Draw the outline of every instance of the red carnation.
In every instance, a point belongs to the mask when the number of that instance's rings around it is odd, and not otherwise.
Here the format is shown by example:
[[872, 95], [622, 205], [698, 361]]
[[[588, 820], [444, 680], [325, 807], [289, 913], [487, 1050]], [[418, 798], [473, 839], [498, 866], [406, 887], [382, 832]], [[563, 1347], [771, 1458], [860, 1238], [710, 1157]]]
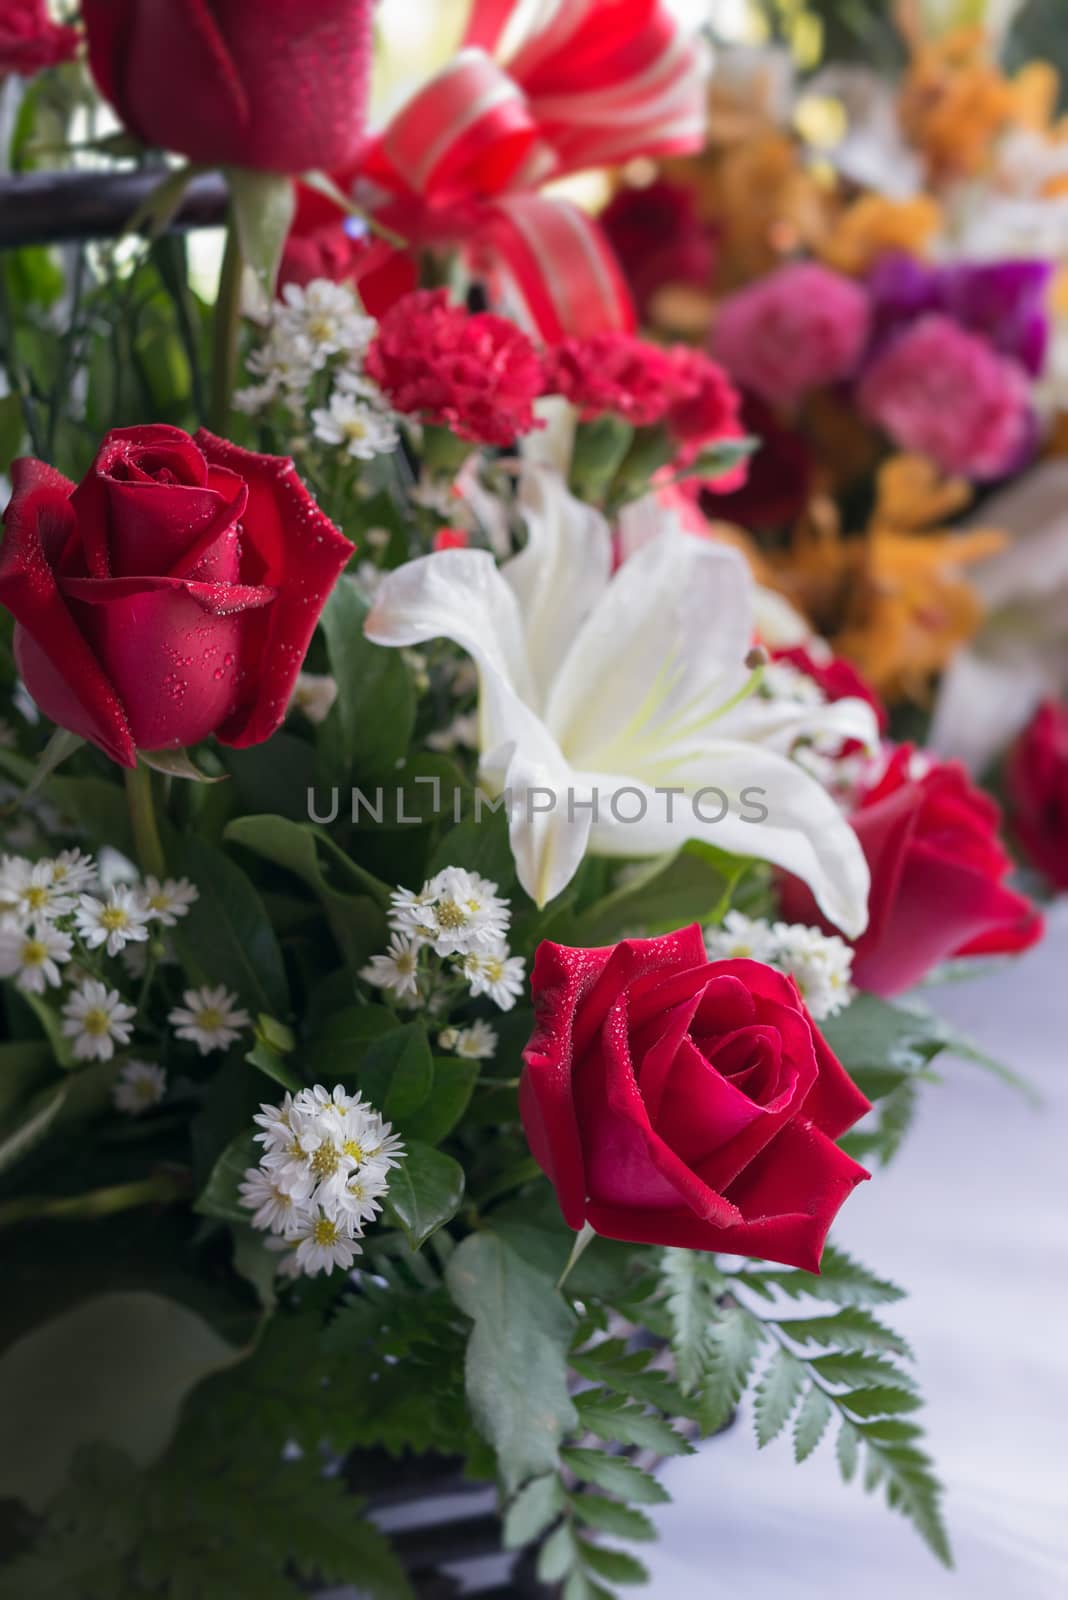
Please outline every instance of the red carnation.
[[614, 412], [637, 428], [662, 422], [675, 405], [687, 398], [687, 383], [681, 379], [671, 353], [627, 333], [600, 333], [587, 338], [566, 338], [546, 354], [545, 393], [562, 395], [580, 410], [585, 420]]
[[531, 406], [543, 389], [541, 362], [530, 339], [511, 322], [490, 313], [469, 314], [464, 308], [449, 303], [446, 290], [417, 290], [401, 298], [385, 313], [366, 357], [366, 371], [388, 396], [395, 410], [447, 428], [458, 436], [479, 444], [506, 446], [538, 425]]
[[723, 369], [700, 351], [681, 345], [673, 348], [670, 354], [677, 379], [684, 393], [669, 410], [665, 419], [668, 429], [681, 446], [678, 459], [681, 465], [689, 465], [706, 448], [718, 441], [740, 437], [744, 433], [740, 420], [740, 396]]
[[52, 22], [44, 0], [0, 0], [0, 81], [9, 71], [26, 77], [71, 59], [76, 54], [79, 38], [76, 28]]
[[716, 257], [712, 235], [699, 218], [692, 192], [662, 178], [644, 187], [623, 187], [597, 219], [618, 258], [640, 313], [644, 312], [658, 288], [677, 283], [705, 285], [711, 281]]

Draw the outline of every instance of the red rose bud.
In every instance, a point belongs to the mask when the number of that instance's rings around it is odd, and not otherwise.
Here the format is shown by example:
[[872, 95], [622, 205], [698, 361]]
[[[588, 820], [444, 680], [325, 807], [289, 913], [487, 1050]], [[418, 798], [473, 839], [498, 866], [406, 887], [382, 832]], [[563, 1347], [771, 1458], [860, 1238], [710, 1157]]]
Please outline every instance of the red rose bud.
[[88, 32], [90, 65], [99, 87], [128, 129], [144, 142], [182, 153], [199, 164], [236, 166], [289, 174], [343, 168], [354, 160], [363, 132], [370, 73], [373, 0], [138, 0], [83, 0], [83, 13]]
[[[943, 961], [962, 957], [1015, 953], [1037, 942], [1043, 931], [1042, 917], [1030, 901], [1004, 884], [1012, 863], [998, 840], [999, 812], [994, 800], [973, 785], [959, 763], [933, 763], [914, 772], [914, 750], [905, 744], [896, 749], [882, 778], [863, 796], [850, 818], [871, 870], [868, 929], [855, 944], [853, 980], [861, 988], [887, 998], [908, 989]], [[806, 885], [789, 877], [782, 883], [781, 900], [784, 918], [835, 931], [820, 914]]]
[[45, 0], [0, 0], [0, 84], [8, 72], [27, 77], [73, 58], [77, 51], [79, 35], [75, 28], [53, 22], [49, 16]]
[[1042, 704], [1010, 753], [1006, 775], [1010, 812], [1017, 839], [1033, 864], [1059, 889], [1068, 889], [1068, 706], [1051, 701]]
[[627, 940], [610, 949], [572, 949], [544, 942], [537, 953], [531, 982], [538, 1023], [525, 1052], [519, 1106], [532, 1153], [553, 1184], [566, 1222], [577, 1231], [586, 1224], [610, 1238], [756, 1256], [816, 1271], [828, 1228], [848, 1195], [868, 1175], [834, 1141], [871, 1109], [815, 1026], [792, 979], [766, 965], [748, 960], [708, 961], [698, 926], [662, 938]]
[[133, 767], [137, 751], [189, 746], [213, 733], [225, 744], [241, 747], [264, 742], [279, 726], [321, 610], [353, 547], [317, 507], [288, 460], [243, 450], [202, 430], [195, 439], [173, 426], [149, 425], [110, 432], [86, 478], [77, 487], [40, 460], [20, 459], [11, 468], [14, 492], [5, 517], [6, 536], [0, 554], [0, 601], [16, 618], [14, 648], [19, 671], [38, 706], [53, 722], [99, 745], [115, 762]]

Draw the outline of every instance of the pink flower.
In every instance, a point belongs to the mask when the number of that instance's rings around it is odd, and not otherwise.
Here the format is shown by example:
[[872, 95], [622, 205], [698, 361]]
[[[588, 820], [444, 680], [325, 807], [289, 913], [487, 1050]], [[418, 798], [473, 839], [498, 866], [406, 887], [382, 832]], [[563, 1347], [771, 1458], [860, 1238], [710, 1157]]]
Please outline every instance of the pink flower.
[[944, 315], [933, 313], [920, 318], [882, 351], [870, 365], [858, 389], [859, 408], [901, 447], [931, 457], [942, 469], [982, 481], [1002, 476], [1026, 454], [1034, 429], [1027, 376], [1017, 363], [996, 353], [991, 346]]
[[855, 370], [869, 337], [870, 307], [867, 293], [853, 281], [817, 264], [800, 263], [783, 266], [768, 277], [728, 298], [721, 308], [712, 339], [712, 353], [725, 366], [734, 379], [769, 402], [795, 403], [812, 389], [849, 377]]
[[449, 303], [446, 290], [417, 290], [400, 298], [382, 317], [366, 358], [366, 372], [382, 388], [397, 411], [449, 428], [456, 436], [479, 443], [505, 447], [537, 426], [531, 403], [542, 391], [542, 366], [531, 340], [513, 323], [490, 313], [469, 314], [464, 308]]

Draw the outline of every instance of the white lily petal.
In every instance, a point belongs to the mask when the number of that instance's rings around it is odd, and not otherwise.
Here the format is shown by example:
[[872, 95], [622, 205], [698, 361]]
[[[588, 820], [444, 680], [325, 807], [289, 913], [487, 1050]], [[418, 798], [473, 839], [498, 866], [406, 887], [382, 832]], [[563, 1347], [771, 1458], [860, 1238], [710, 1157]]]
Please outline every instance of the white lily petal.
[[509, 836], [520, 884], [540, 908], [561, 893], [577, 871], [587, 847], [592, 825], [592, 808], [580, 803], [591, 796], [573, 773], [558, 763], [532, 760], [529, 743], [525, 749], [511, 743], [485, 756], [479, 771], [491, 793], [506, 793], [509, 809]]
[[632, 774], [655, 785], [660, 763], [678, 744], [700, 736], [705, 725], [746, 679], [744, 661], [751, 639], [751, 579], [742, 557], [730, 548], [671, 532], [642, 547], [614, 576], [596, 610], [578, 634], [558, 671], [544, 719], [573, 766]]
[[523, 550], [501, 568], [501, 575], [515, 594], [524, 624], [528, 659], [538, 705], [544, 707], [548, 693], [568, 646], [605, 591], [610, 579], [612, 561], [611, 532], [602, 514], [569, 494], [559, 475], [527, 461], [520, 467], [518, 500], [529, 538]]
[[[638, 814], [638, 800], [622, 789], [642, 789], [649, 805], [640, 820], [622, 821], [602, 802], [590, 839], [590, 848], [599, 855], [646, 856], [675, 848], [686, 839], [700, 839], [726, 851], [762, 859], [804, 880], [824, 914], [850, 938], [857, 938], [866, 928], [870, 872], [856, 835], [824, 787], [794, 762], [754, 744], [718, 741], [706, 745], [699, 758], [680, 765], [668, 781], [677, 791], [672, 797], [628, 780], [596, 779], [603, 800], [618, 793], [617, 810], [627, 816]], [[723, 805], [715, 790], [725, 796], [729, 809], [719, 818]], [[696, 812], [692, 796], [700, 796]]]
[[724, 738], [757, 742], [785, 756], [789, 754], [799, 739], [811, 740], [821, 747], [834, 747], [848, 740], [857, 740], [873, 751], [879, 744], [878, 722], [871, 706], [860, 698], [850, 697], [831, 703], [807, 705], [784, 698], [765, 699], [758, 695], [751, 695], [723, 717], [717, 730]]

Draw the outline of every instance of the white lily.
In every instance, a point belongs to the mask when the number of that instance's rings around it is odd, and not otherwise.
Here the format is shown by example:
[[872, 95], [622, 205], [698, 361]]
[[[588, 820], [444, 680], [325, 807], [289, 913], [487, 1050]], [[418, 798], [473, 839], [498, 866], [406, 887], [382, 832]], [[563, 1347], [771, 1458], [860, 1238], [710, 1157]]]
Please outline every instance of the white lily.
[[[665, 512], [665, 529], [613, 573], [610, 529], [601, 514], [570, 496], [557, 472], [527, 463], [520, 471], [519, 505], [529, 534], [525, 549], [499, 568], [486, 551], [451, 550], [420, 558], [396, 570], [383, 581], [365, 625], [366, 636], [384, 646], [407, 647], [445, 636], [469, 652], [479, 668], [481, 780], [490, 793], [507, 795], [511, 842], [520, 881], [539, 906], [560, 893], [587, 853], [638, 858], [676, 849], [688, 839], [701, 839], [732, 853], [762, 858], [804, 879], [827, 916], [853, 937], [865, 927], [868, 871], [855, 835], [823, 787], [788, 757], [798, 738], [878, 739], [873, 715], [860, 700], [809, 707], [752, 694], [755, 677], [745, 663], [752, 641], [752, 582], [742, 557], [726, 546], [687, 536]], [[693, 802], [712, 789], [728, 797], [729, 807], [718, 821], [708, 814], [723, 802]]]

